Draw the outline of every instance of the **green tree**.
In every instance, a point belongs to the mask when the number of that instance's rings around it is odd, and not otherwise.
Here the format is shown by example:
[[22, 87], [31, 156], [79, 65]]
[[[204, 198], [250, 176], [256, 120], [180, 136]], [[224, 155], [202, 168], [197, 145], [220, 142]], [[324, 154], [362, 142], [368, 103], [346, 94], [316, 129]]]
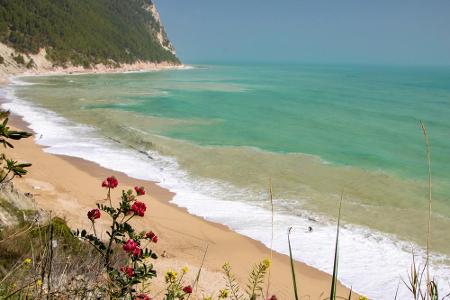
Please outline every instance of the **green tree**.
[[[21, 177], [27, 174], [26, 168], [30, 167], [32, 165], [29, 163], [22, 163], [6, 157], [6, 156], [3, 152], [0, 156], [0, 185], [11, 181], [17, 176]], [[15, 147], [11, 144], [11, 140], [19, 140], [30, 137], [32, 135], [29, 133], [24, 131], [20, 131], [10, 130], [10, 126], [7, 126], [9, 113], [8, 112], [0, 111], [0, 120], [4, 120], [0, 125], [0, 143], [6, 148], [13, 148]]]
[[162, 46], [156, 36], [160, 29], [160, 25], [151, 13], [144, 8], [148, 1], [144, 0], [44, 0], [0, 0], [0, 40], [20, 52], [25, 54], [38, 53], [41, 48], [46, 48], [49, 57], [56, 65], [65, 66], [69, 61], [73, 64], [88, 67], [94, 64], [101, 63], [112, 65], [135, 62], [139, 60], [155, 62], [165, 61], [179, 64], [178, 58]]

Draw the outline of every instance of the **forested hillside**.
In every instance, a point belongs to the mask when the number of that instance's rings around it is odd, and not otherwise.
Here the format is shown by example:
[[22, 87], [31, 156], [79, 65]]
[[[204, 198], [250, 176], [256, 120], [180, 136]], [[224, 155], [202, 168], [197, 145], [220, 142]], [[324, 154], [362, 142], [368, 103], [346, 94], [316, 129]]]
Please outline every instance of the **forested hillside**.
[[0, 0], [0, 41], [20, 52], [36, 54], [40, 49], [45, 48], [47, 53], [47, 58], [56, 65], [63, 66], [70, 62], [74, 65], [81, 65], [87, 67], [100, 63], [111, 65], [141, 61], [180, 63], [169, 48], [170, 43], [166, 38], [162, 41], [158, 39], [158, 33], [162, 32], [160, 23], [151, 12], [149, 8], [152, 4], [151, 0]]

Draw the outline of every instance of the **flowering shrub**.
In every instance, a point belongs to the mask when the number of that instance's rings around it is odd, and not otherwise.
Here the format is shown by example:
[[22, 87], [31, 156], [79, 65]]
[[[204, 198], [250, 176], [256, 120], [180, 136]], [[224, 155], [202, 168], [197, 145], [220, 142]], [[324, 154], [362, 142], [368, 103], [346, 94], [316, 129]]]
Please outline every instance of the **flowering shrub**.
[[183, 279], [184, 275], [188, 272], [188, 268], [184, 267], [181, 271], [181, 276], [178, 276], [178, 272], [171, 270], [167, 271], [164, 278], [167, 285], [166, 289], [165, 300], [172, 300], [177, 299], [182, 300], [187, 298], [191, 295], [193, 291], [193, 287], [190, 285], [184, 285]]
[[96, 220], [94, 219], [99, 219], [101, 215], [100, 210], [98, 209], [94, 209], [90, 210], [87, 214], [88, 218], [92, 221]]
[[150, 231], [146, 233], [145, 237], [151, 240], [152, 242], [157, 243], [158, 239], [158, 236], [151, 231]]
[[106, 187], [110, 189], [113, 189], [117, 187], [118, 185], [118, 180], [113, 176], [106, 178], [102, 183], [102, 187]]
[[135, 298], [135, 300], [151, 300], [151, 298], [147, 295], [142, 293], [142, 294], [137, 295]]
[[[229, 263], [225, 263], [222, 268], [225, 274], [225, 278], [227, 283], [227, 290], [221, 290], [219, 294], [219, 299], [224, 299], [229, 297], [233, 300], [243, 300], [247, 299], [252, 300], [260, 299], [264, 296], [263, 293], [263, 287], [266, 275], [270, 267], [271, 263], [270, 259], [264, 259], [263, 261], [253, 266], [252, 270], [249, 275], [247, 287], [244, 292], [242, 292], [234, 274]], [[269, 300], [275, 300], [277, 299], [275, 295], [273, 295], [269, 298], [262, 298]]]
[[138, 196], [140, 196], [145, 195], [145, 191], [143, 187], [136, 187], [138, 186], [134, 187], [135, 190]]
[[136, 201], [136, 203], [135, 201], [131, 207], [131, 209], [135, 214], [136, 215], [143, 217], [146, 210], [146, 205], [144, 203]]
[[[157, 259], [157, 255], [149, 249], [150, 244], [158, 242], [158, 236], [152, 231], [137, 233], [130, 223], [134, 217], [144, 217], [147, 208], [146, 204], [137, 198], [146, 195], [144, 187], [135, 187], [134, 190], [122, 191], [121, 200], [117, 207], [112, 206], [111, 191], [117, 187], [120, 182], [112, 176], [105, 179], [102, 183], [102, 187], [107, 188], [107, 200], [110, 205], [97, 204], [97, 208], [92, 209], [87, 212], [87, 217], [92, 223], [93, 235], [84, 230], [75, 232], [77, 236], [89, 242], [103, 257], [103, 263], [111, 283], [107, 291], [113, 298], [130, 299], [136, 300], [140, 299], [147, 300], [151, 299], [148, 295], [137, 291], [138, 285], [156, 276], [156, 272], [153, 268], [153, 265], [146, 262], [147, 258]], [[219, 291], [216, 299], [225, 299], [230, 298], [234, 300], [245, 299], [244, 294], [251, 300], [263, 297], [262, 288], [265, 276], [270, 266], [270, 260], [264, 260], [260, 263], [255, 265], [249, 277], [249, 281], [245, 293], [241, 292], [229, 265], [225, 264], [223, 268], [227, 282], [227, 288]], [[185, 284], [183, 280], [184, 275], [188, 272], [188, 267], [183, 267], [180, 275], [174, 270], [167, 271], [164, 277], [166, 285], [164, 300], [188, 300], [192, 294], [197, 281], [193, 285]], [[96, 220], [102, 218], [102, 212], [106, 213], [111, 221], [111, 225], [106, 235], [110, 238], [105, 242], [99, 239], [95, 230]], [[118, 267], [111, 262], [114, 251], [121, 251], [126, 257], [126, 262]], [[267, 300], [276, 300], [276, 296], [273, 296]], [[203, 299], [213, 299], [212, 295]]]
[[[97, 203], [97, 207], [87, 212], [88, 219], [92, 222], [93, 234], [88, 233], [86, 230], [77, 230], [76, 235], [90, 243], [101, 255], [103, 259], [103, 264], [111, 283], [108, 291], [113, 298], [140, 299], [151, 299], [148, 295], [138, 292], [136, 287], [141, 283], [156, 276], [156, 272], [153, 268], [153, 265], [148, 263], [147, 259], [157, 259], [157, 255], [148, 247], [151, 243], [156, 243], [158, 239], [157, 235], [151, 231], [138, 233], [129, 222], [136, 217], [144, 217], [147, 208], [145, 203], [137, 200], [140, 196], [146, 195], [143, 187], [135, 187], [135, 195], [132, 190], [122, 191], [121, 200], [118, 207], [113, 207], [111, 199], [111, 191], [117, 187], [119, 183], [115, 176], [107, 177], [100, 186], [107, 188], [107, 195], [106, 200], [110, 203], [107, 205]], [[103, 216], [101, 212], [105, 213], [111, 222], [110, 228], [107, 232], [108, 240], [104, 241], [98, 237], [95, 228], [95, 221]], [[122, 266], [116, 267], [112, 260], [113, 251], [121, 251], [125, 254], [126, 260]]]

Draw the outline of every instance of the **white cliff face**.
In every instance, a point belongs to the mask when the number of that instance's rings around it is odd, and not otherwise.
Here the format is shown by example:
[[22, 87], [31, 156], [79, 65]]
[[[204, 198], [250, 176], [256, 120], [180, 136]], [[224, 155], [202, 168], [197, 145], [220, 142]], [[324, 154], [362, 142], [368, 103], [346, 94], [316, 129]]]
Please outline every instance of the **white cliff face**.
[[159, 26], [159, 31], [155, 31], [155, 34], [159, 42], [163, 48], [169, 51], [175, 55], [176, 51], [174, 47], [169, 40], [162, 24], [159, 13], [155, 5], [152, 1], [153, 0], [148, 0], [147, 5], [143, 7], [152, 14]]

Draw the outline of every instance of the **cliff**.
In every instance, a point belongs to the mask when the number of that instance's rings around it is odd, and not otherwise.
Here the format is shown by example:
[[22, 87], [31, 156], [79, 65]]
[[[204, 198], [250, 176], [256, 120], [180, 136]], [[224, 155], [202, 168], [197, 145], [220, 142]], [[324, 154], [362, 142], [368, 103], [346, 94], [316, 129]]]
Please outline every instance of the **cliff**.
[[153, 0], [148, 0], [148, 2], [144, 4], [144, 8], [152, 14], [155, 19], [155, 20], [158, 25], [158, 30], [153, 29], [156, 36], [161, 46], [165, 49], [169, 51], [176, 56], [176, 52], [174, 47], [168, 38], [168, 37], [162, 24], [160, 16], [155, 4], [151, 1]]
[[84, 69], [104, 70], [108, 69], [124, 68], [130, 70], [162, 66], [176, 66], [181, 64], [176, 55], [174, 47], [168, 38], [155, 5], [151, 0], [32, 0], [1, 0], [0, 5], [0, 74], [14, 74], [27, 71], [58, 70], [68, 68], [78, 72]]

